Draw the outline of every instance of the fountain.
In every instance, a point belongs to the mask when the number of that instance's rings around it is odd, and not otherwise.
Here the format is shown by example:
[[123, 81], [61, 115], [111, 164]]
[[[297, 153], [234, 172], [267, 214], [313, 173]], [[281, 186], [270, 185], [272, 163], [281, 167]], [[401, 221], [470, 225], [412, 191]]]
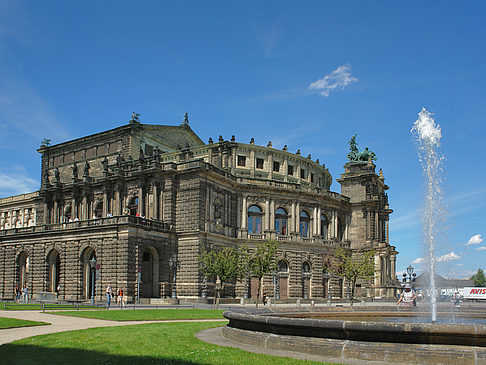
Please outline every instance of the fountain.
[[[430, 314], [418, 307], [401, 308], [388, 306], [380, 307], [321, 307], [265, 309], [258, 311], [243, 309], [237, 309], [223, 313], [230, 323], [221, 330], [223, 337], [238, 342], [264, 348], [293, 351], [323, 356], [328, 359], [359, 360], [414, 364], [418, 363], [431, 364], [473, 364], [486, 363], [486, 315], [481, 305], [470, 304], [458, 310], [449, 308], [446, 303], [442, 303], [439, 324], [437, 320], [437, 307], [434, 282], [435, 268], [435, 258], [434, 254], [440, 225], [443, 221], [442, 197], [440, 172], [443, 158], [439, 151], [441, 136], [441, 130], [427, 110], [423, 108], [411, 131], [417, 139], [420, 160], [422, 164], [425, 178], [426, 194], [424, 214], [424, 239], [427, 248], [426, 259], [430, 276], [431, 307]], [[427, 317], [431, 316], [432, 324]]]
[[429, 273], [429, 286], [431, 310], [431, 319], [433, 323], [437, 321], [437, 315], [436, 302], [437, 292], [435, 286], [435, 247], [437, 240], [439, 226], [444, 216], [442, 205], [441, 174], [441, 166], [444, 159], [439, 151], [441, 136], [441, 130], [440, 126], [436, 124], [430, 112], [423, 108], [411, 131], [415, 135], [417, 139], [419, 158], [422, 165], [425, 182], [425, 202], [423, 216], [423, 232], [426, 251], [425, 261], [427, 265]]

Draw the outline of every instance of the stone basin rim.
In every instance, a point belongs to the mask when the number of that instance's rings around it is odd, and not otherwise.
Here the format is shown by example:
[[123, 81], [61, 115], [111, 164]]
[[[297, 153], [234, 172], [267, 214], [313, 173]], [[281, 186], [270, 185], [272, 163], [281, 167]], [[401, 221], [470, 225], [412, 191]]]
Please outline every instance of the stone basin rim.
[[[275, 310], [266, 312], [252, 311], [245, 311], [246, 313], [237, 313], [233, 311], [227, 311], [222, 314], [229, 320], [228, 327], [232, 327], [252, 331], [257, 331], [282, 335], [295, 335], [305, 337], [315, 337], [341, 339], [361, 340], [374, 342], [417, 343], [462, 345], [486, 347], [486, 325], [474, 324], [452, 324], [387, 322], [378, 320], [374, 321], [339, 320], [316, 318], [291, 318], [285, 316], [297, 315], [301, 316], [305, 314], [314, 315], [321, 312], [317, 310], [308, 311], [296, 310]], [[327, 310], [322, 312], [328, 314], [334, 313], [339, 316], [347, 316], [345, 311], [331, 311]], [[362, 315], [372, 316], [373, 312], [363, 310]], [[389, 312], [390, 316], [395, 315], [400, 315], [400, 312]], [[362, 312], [353, 310], [352, 314], [355, 316]]]

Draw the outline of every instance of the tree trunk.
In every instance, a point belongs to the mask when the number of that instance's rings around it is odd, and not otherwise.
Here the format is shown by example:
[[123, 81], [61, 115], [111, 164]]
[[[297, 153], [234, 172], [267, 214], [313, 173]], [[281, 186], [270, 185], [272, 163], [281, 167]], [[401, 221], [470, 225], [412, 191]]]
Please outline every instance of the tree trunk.
[[258, 288], [256, 302], [256, 308], [258, 308], [259, 301], [261, 288], [261, 279], [262, 279], [260, 276], [258, 283]]
[[354, 298], [355, 288], [356, 280], [354, 279], [350, 281], [351, 285], [351, 291], [350, 302], [351, 300], [350, 304], [351, 308], [353, 306], [353, 302]]

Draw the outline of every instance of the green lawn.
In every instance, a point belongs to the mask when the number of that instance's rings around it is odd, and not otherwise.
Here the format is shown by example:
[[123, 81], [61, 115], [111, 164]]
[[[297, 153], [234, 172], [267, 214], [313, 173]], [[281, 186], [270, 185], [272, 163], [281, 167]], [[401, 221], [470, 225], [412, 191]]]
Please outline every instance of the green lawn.
[[[255, 354], [232, 348], [213, 345], [200, 341], [194, 337], [195, 333], [207, 328], [221, 326], [225, 322], [197, 323], [159, 323], [130, 326], [99, 328], [37, 336], [17, 341], [0, 346], [0, 358], [2, 363], [9, 364], [111, 364], [138, 364], [142, 365], [155, 364], [175, 364], [179, 365], [206, 364], [246, 364], [250, 365], [263, 364], [303, 364], [298, 360]], [[318, 364], [313, 362], [304, 362], [308, 364]]]
[[0, 329], [13, 328], [17, 327], [34, 326], [42, 325], [46, 325], [49, 323], [25, 320], [10, 318], [8, 318], [0, 317]]
[[49, 312], [54, 314], [87, 318], [92, 318], [119, 321], [132, 321], [155, 320], [189, 319], [223, 319], [223, 310], [199, 309], [148, 309], [138, 310], [129, 309], [125, 310], [114, 310], [92, 311], [75, 311]]

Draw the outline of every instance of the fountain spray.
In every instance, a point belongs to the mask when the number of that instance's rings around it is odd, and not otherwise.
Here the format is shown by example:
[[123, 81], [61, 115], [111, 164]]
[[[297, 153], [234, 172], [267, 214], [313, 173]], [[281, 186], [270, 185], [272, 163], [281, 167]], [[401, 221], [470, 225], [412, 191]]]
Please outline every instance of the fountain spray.
[[431, 113], [423, 107], [418, 118], [415, 122], [411, 131], [417, 140], [418, 151], [419, 159], [421, 163], [425, 180], [425, 201], [423, 213], [423, 226], [424, 242], [426, 250], [426, 263], [428, 267], [429, 275], [430, 279], [429, 284], [429, 290], [431, 294], [431, 316], [432, 322], [436, 322], [437, 318], [436, 307], [436, 297], [437, 293], [435, 285], [435, 248], [439, 230], [439, 225], [442, 220], [443, 215], [442, 202], [441, 176], [443, 157], [439, 150], [441, 137], [441, 129], [439, 125], [435, 123]]

